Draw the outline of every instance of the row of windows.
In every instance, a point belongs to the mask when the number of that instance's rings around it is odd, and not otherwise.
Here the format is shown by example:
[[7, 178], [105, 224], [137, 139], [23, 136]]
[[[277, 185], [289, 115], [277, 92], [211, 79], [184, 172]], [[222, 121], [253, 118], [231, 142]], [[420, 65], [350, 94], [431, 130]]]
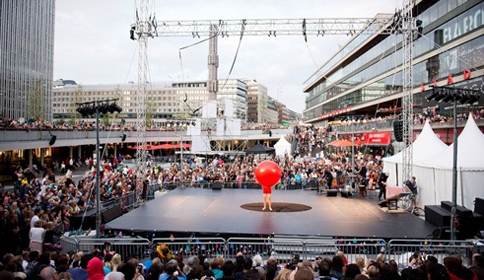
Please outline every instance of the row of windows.
[[[477, 39], [442, 53], [423, 62], [414, 66], [414, 86], [418, 86], [422, 83], [427, 83], [438, 77], [445, 77], [452, 73], [456, 74], [461, 73], [465, 69], [470, 69], [479, 67], [484, 65], [482, 55], [482, 38]], [[307, 99], [307, 107], [311, 107], [321, 103], [325, 100], [346, 91], [350, 88], [355, 86], [383, 73], [390, 71], [400, 64], [402, 57], [400, 52], [396, 52], [377, 62], [351, 77], [347, 80], [336, 85], [322, 94]], [[458, 30], [458, 26], [463, 25], [465, 19], [477, 15], [482, 15], [481, 11], [484, 9], [484, 4], [480, 4], [439, 27], [433, 32], [427, 34], [422, 38], [415, 42], [414, 53], [417, 55], [436, 48], [440, 48], [440, 44], [427, 44], [428, 41], [442, 42], [442, 35], [445, 29], [451, 26]], [[329, 104], [325, 105], [325, 110], [319, 109], [316, 111], [330, 111], [350, 105], [360, 104], [367, 101], [366, 96], [358, 97], [356, 96], [362, 92], [354, 92], [351, 96], [339, 98]], [[401, 83], [402, 79], [401, 72], [378, 82], [386, 86], [381, 96], [390, 94], [401, 89]], [[314, 112], [304, 115], [310, 118], [315, 117], [322, 113]], [[338, 70], [340, 75], [347, 72], [346, 67]], [[482, 21], [475, 21], [475, 26], [482, 27]], [[360, 65], [360, 57], [351, 64]], [[324, 87], [323, 83], [317, 87], [317, 91]], [[390, 37], [381, 43], [386, 46], [386, 42]], [[378, 45], [374, 49], [381, 49]], [[473, 29], [466, 28], [468, 31]]]
[[[365, 73], [354, 75], [353, 80], [364, 82], [369, 79], [366, 77], [369, 73], [374, 77], [391, 69], [402, 63], [402, 55], [398, 53], [385, 57], [384, 56], [386, 52], [397, 52], [396, 45], [402, 41], [402, 35], [390, 36], [346, 66], [339, 69], [328, 77], [326, 81], [321, 83], [309, 92], [307, 102], [318, 103], [334, 95], [325, 96], [320, 98], [318, 102], [311, 99], [319, 96], [344, 77], [356, 71], [371, 61], [375, 61], [372, 67], [379, 69], [377, 74], [374, 70], [367, 70]], [[465, 33], [482, 26], [482, 11], [484, 8], [484, 4], [480, 4], [456, 17], [437, 28], [435, 32], [427, 32], [424, 37], [414, 42], [413, 49], [414, 57], [421, 55], [433, 49], [437, 49], [446, 43]], [[465, 1], [448, 0], [438, 2], [439, 7], [447, 7], [446, 13], [451, 12], [450, 8], [454, 7], [455, 5], [464, 3]], [[428, 19], [430, 14], [435, 13], [434, 5], [430, 8], [417, 17]], [[469, 18], [476, 18], [476, 20], [472, 20], [472, 24], [467, 23]], [[381, 69], [380, 64], [392, 66]], [[423, 24], [429, 24], [432, 22], [428, 21]], [[449, 32], [449, 28], [455, 32]], [[341, 61], [343, 57], [339, 55]]]

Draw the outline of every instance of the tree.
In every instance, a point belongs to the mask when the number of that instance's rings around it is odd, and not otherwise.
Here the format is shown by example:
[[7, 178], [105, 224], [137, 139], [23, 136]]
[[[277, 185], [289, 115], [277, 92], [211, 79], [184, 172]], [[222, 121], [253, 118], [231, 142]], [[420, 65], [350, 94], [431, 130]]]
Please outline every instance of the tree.
[[45, 115], [47, 110], [46, 111], [47, 101], [47, 92], [45, 79], [42, 75], [35, 83], [34, 87], [32, 91], [28, 96], [27, 109], [27, 118], [31, 118], [35, 120], [42, 119], [46, 119]]
[[152, 125], [154, 116], [155, 108], [156, 107], [155, 102], [153, 95], [149, 95], [147, 96], [146, 109], [146, 126], [148, 126]]
[[80, 115], [77, 111], [78, 105], [78, 103], [81, 103], [85, 101], [85, 98], [82, 85], [78, 85], [77, 89], [73, 94], [70, 105], [68, 109], [68, 113], [73, 121], [74, 124], [78, 123], [77, 122], [77, 118], [81, 116]]

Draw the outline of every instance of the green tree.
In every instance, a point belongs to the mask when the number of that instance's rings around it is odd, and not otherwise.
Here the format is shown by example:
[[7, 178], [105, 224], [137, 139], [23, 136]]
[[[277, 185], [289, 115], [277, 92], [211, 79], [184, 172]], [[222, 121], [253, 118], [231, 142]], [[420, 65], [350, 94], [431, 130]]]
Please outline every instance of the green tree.
[[146, 100], [146, 126], [151, 126], [153, 122], [154, 114], [156, 105], [155, 104], [155, 99], [153, 96], [153, 95], [148, 94]]
[[33, 89], [28, 96], [27, 109], [27, 118], [42, 119], [46, 118], [47, 94], [46, 83], [43, 76], [36, 81]]
[[73, 94], [71, 100], [70, 105], [68, 109], [68, 113], [71, 117], [72, 120], [74, 124], [77, 123], [77, 118], [81, 117], [79, 113], [77, 112], [78, 104], [84, 102], [86, 98], [85, 99], [85, 95], [83, 91], [83, 86], [79, 84], [77, 89]]

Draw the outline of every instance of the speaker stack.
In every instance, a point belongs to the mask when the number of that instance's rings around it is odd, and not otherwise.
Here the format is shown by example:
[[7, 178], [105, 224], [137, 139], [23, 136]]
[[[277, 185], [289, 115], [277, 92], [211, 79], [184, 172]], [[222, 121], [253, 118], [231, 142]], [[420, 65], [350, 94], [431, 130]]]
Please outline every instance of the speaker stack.
[[211, 185], [212, 190], [222, 190], [222, 189], [223, 186], [221, 182], [212, 182]]
[[350, 191], [346, 190], [341, 190], [340, 192], [341, 196], [346, 198], [350, 198], [352, 197], [352, 193]]
[[326, 191], [327, 193], [327, 197], [336, 197], [339, 191], [340, 190], [330, 189]]

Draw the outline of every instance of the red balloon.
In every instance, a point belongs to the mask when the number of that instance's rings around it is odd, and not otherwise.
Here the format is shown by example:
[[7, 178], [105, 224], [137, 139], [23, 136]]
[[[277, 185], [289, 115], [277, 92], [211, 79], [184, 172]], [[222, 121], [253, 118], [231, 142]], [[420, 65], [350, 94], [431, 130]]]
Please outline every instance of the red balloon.
[[255, 177], [258, 182], [263, 186], [268, 187], [270, 187], [276, 184], [280, 179], [281, 175], [281, 171], [277, 163], [267, 160], [258, 164], [258, 165], [255, 170]]

